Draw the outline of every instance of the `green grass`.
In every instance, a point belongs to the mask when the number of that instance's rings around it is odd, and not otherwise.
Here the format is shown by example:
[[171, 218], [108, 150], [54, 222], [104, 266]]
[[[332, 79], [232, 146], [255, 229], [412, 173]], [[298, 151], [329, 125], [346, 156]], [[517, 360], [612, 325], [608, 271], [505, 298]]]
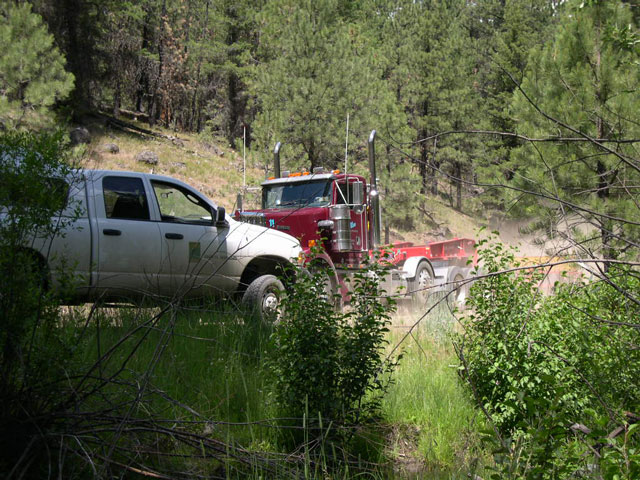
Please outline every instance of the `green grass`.
[[[450, 342], [440, 340], [423, 329], [404, 339], [401, 347], [402, 357], [394, 375], [394, 381], [382, 403], [383, 417], [396, 427], [397, 434], [391, 447], [399, 454], [423, 461], [425, 470], [453, 477], [462, 476], [477, 464], [482, 464], [484, 460], [478, 433], [483, 425], [482, 419], [474, 407], [469, 396], [457, 379], [457, 359]], [[392, 344], [397, 344], [403, 337], [399, 331], [390, 336]]]
[[[102, 391], [115, 403], [129, 401], [146, 387], [134, 413], [139, 418], [171, 419], [176, 426], [189, 421], [185, 428], [236, 447], [242, 447], [260, 459], [249, 473], [246, 468], [226, 470], [223, 475], [240, 478], [248, 474], [256, 478], [265, 474], [263, 458], [275, 459], [276, 476], [289, 477], [292, 468], [307, 478], [321, 478], [334, 457], [350, 459], [334, 472], [334, 478], [351, 478], [366, 471], [374, 477], [422, 475], [426, 478], [461, 478], [483, 459], [478, 443], [479, 418], [456, 377], [455, 356], [442, 330], [442, 325], [451, 325], [450, 319], [434, 321], [401, 344], [403, 356], [394, 375], [394, 381], [382, 403], [382, 417], [378, 424], [363, 428], [349, 445], [347, 453], [333, 450], [324, 451], [318, 462], [305, 449], [295, 452], [296, 463], [283, 462], [284, 454], [289, 455], [286, 439], [276, 430], [278, 411], [274, 404], [268, 362], [271, 354], [270, 327], [244, 321], [231, 309], [178, 311], [173, 317], [170, 311], [155, 324], [139, 328], [159, 310], [155, 309], [110, 309], [98, 310], [78, 347], [82, 349], [81, 361], [89, 365], [115, 345], [119, 345], [112, 356], [102, 363], [98, 371], [105, 377], [122, 369], [115, 383]], [[231, 465], [192, 458], [176, 465], [175, 470], [188, 467], [200, 472], [216, 472]], [[96, 408], [105, 397], [91, 397], [84, 406], [88, 409]], [[396, 330], [389, 338], [392, 346], [399, 341], [402, 333]], [[188, 454], [193, 451], [178, 446], [175, 453]], [[86, 317], [86, 310], [75, 314], [79, 322]], [[369, 461], [380, 465], [372, 470]], [[129, 338], [120, 344], [121, 339], [130, 334]], [[164, 445], [170, 450], [176, 446]]]

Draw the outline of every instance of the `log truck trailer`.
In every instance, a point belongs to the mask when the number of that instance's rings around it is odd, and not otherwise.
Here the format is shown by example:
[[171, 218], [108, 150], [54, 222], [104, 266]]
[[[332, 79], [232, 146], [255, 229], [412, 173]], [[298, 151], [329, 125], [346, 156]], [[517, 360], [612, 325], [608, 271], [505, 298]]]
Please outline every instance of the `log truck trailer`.
[[344, 280], [362, 267], [363, 261], [377, 250], [386, 251], [389, 269], [380, 286], [388, 293], [411, 299], [416, 307], [423, 306], [430, 292], [455, 289], [454, 298], [463, 303], [469, 285], [460, 283], [469, 277], [471, 265], [477, 262], [475, 240], [460, 238], [443, 241], [436, 241], [417, 246], [409, 242], [397, 243], [387, 246], [381, 245], [381, 213], [375, 161], [375, 130], [372, 130], [368, 142], [370, 184], [363, 176], [343, 173], [338, 170], [327, 171], [321, 167], [301, 172], [280, 171], [279, 141], [274, 150], [274, 175], [262, 183], [262, 204], [260, 210], [243, 210], [240, 195], [235, 219], [285, 232], [299, 239], [307, 255], [314, 246], [322, 246], [322, 254], [315, 253], [310, 257], [314, 266], [322, 265], [328, 269], [327, 289], [334, 293], [339, 292], [344, 300], [349, 299]]

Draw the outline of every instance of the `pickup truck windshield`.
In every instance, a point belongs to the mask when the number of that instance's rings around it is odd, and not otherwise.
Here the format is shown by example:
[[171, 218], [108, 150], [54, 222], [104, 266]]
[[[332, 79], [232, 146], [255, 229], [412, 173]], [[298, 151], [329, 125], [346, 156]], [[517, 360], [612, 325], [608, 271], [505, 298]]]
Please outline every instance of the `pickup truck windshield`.
[[271, 185], [263, 187], [263, 194], [262, 203], [264, 209], [277, 208], [321, 207], [326, 206], [330, 204], [331, 187], [331, 182], [326, 180], [320, 180], [318, 181], [288, 183], [277, 185]]

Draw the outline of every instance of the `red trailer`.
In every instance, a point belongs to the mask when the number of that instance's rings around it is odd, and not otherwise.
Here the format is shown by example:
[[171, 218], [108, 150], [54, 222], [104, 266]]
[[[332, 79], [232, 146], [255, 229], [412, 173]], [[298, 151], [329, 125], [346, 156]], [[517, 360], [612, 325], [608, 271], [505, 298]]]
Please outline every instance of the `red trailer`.
[[469, 239], [455, 239], [433, 242], [418, 246], [408, 243], [399, 243], [383, 246], [380, 240], [381, 222], [375, 163], [375, 129], [369, 137], [369, 151], [370, 183], [362, 176], [317, 168], [312, 172], [280, 172], [279, 152], [281, 143], [274, 149], [275, 175], [262, 183], [262, 208], [258, 210], [239, 210], [235, 212], [236, 219], [283, 231], [297, 237], [307, 253], [315, 246], [321, 246], [321, 253], [313, 254], [313, 265], [321, 264], [329, 270], [327, 288], [334, 292], [340, 291], [346, 300], [348, 296], [344, 279], [360, 269], [366, 257], [371, 257], [374, 251], [381, 250], [387, 252], [388, 272], [381, 285], [387, 292], [410, 298], [422, 305], [430, 293], [436, 290], [454, 289], [457, 301], [464, 301], [468, 287], [464, 282], [476, 260], [475, 240]]

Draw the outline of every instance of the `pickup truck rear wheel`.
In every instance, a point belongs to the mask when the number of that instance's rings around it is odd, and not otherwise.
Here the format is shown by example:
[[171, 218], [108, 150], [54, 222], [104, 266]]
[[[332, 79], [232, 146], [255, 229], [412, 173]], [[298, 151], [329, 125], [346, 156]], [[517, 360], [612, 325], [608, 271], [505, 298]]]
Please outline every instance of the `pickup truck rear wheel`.
[[280, 280], [273, 275], [262, 275], [251, 282], [243, 296], [242, 302], [256, 317], [265, 322], [274, 322], [278, 320], [280, 303], [284, 290], [284, 286]]

